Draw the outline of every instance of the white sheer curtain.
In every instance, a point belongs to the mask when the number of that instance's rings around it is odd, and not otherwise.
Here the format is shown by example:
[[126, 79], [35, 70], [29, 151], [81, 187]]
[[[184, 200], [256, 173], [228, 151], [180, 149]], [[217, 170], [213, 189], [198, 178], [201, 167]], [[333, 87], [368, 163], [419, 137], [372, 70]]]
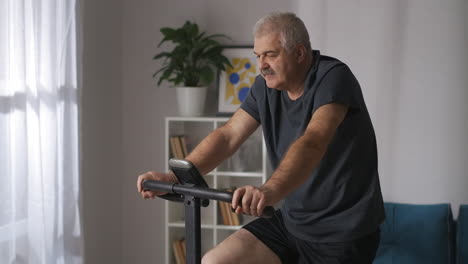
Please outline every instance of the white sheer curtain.
[[82, 263], [82, 236], [79, 206], [80, 183], [79, 176], [77, 41], [77, 0], [0, 0], [0, 263]]

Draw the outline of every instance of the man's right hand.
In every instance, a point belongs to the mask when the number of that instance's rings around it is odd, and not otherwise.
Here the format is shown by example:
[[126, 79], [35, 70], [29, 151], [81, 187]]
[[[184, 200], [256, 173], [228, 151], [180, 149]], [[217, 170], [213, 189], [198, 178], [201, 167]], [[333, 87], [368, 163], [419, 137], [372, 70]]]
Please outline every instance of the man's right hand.
[[160, 173], [153, 171], [149, 171], [145, 173], [138, 176], [137, 185], [138, 192], [139, 192], [143, 199], [152, 199], [156, 196], [165, 194], [165, 192], [156, 191], [148, 190], [143, 190], [142, 184], [144, 180], [153, 180], [169, 182], [178, 182], [177, 178], [175, 176], [172, 171], [171, 171], [167, 173]]

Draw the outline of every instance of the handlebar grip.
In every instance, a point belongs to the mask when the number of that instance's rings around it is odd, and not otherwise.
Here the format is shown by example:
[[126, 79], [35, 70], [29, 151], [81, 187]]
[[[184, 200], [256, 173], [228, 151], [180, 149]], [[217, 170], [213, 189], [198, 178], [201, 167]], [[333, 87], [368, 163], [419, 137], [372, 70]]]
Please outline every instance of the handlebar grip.
[[[271, 206], [265, 206], [262, 213], [261, 217], [265, 218], [269, 218], [273, 217], [273, 216], [275, 212], [275, 208]], [[232, 201], [233, 193], [231, 192], [223, 191], [219, 191], [225, 193], [225, 197], [229, 197], [225, 200], [221, 200], [231, 203]]]
[[[232, 202], [233, 193], [231, 192], [209, 188], [202, 187], [198, 187], [191, 185], [187, 185], [170, 182], [166, 182], [150, 180], [145, 180], [142, 184], [143, 190], [154, 190], [166, 192], [170, 194], [186, 195], [190, 195], [196, 197], [208, 200], [213, 200], [222, 201], [230, 203]], [[266, 206], [263, 211], [262, 217], [267, 218], [271, 218], [276, 210], [271, 206]], [[166, 198], [161, 196], [160, 196], [160, 198]]]
[[144, 180], [142, 183], [143, 190], [154, 190], [166, 192], [170, 193], [174, 193], [174, 192], [173, 188], [176, 183], [171, 182], [167, 182], [151, 180]]
[[161, 198], [174, 202], [184, 202], [184, 200], [183, 196], [179, 195], [180, 194], [173, 193], [173, 187], [174, 183], [166, 182], [152, 181], [148, 180], [144, 180], [142, 183], [143, 190], [155, 190], [167, 192], [166, 194], [160, 195], [157, 197]]

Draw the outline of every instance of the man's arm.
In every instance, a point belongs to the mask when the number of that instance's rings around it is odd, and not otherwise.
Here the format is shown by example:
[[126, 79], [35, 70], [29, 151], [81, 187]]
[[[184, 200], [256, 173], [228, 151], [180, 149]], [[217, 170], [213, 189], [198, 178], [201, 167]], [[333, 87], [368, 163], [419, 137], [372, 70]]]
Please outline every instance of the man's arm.
[[337, 128], [343, 120], [347, 112], [347, 106], [333, 103], [322, 106], [315, 111], [303, 135], [292, 143], [283, 159], [268, 181], [264, 185], [259, 188], [251, 186], [245, 186], [236, 190], [234, 194], [232, 206], [235, 208], [237, 213], [245, 213], [257, 216], [261, 215], [265, 205], [273, 205], [282, 199], [300, 185], [304, 183], [319, 163], [325, 153], [330, 142], [334, 135]]
[[185, 158], [192, 162], [198, 169], [202, 175], [206, 174], [218, 166], [223, 161], [232, 155], [247, 138], [258, 128], [259, 124], [252, 116], [240, 108], [235, 113], [224, 126], [217, 129], [212, 132], [198, 144], [196, 148]]

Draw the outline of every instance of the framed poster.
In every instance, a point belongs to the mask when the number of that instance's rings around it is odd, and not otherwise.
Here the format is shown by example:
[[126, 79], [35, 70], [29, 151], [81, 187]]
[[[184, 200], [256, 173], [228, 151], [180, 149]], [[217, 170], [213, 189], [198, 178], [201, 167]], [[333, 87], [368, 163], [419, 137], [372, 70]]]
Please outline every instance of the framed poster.
[[218, 113], [221, 115], [228, 115], [234, 113], [239, 107], [246, 97], [251, 87], [255, 80], [255, 78], [258, 74], [258, 70], [256, 62], [256, 57], [253, 52], [253, 46], [228, 46], [223, 49], [223, 55], [229, 59], [233, 67], [232, 68], [228, 66], [225, 71], [220, 71], [218, 77]]

